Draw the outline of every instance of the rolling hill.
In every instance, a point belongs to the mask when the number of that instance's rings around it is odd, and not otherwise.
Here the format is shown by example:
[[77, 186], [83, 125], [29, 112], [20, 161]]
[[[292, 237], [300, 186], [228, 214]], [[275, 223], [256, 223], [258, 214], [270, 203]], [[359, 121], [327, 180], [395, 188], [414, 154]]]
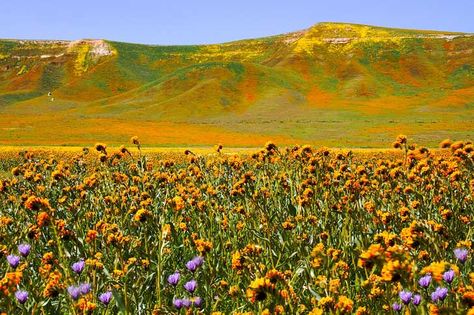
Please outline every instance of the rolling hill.
[[103, 40], [55, 41], [25, 40], [0, 40], [0, 145], [86, 145], [100, 141], [120, 145], [133, 135], [138, 135], [145, 144], [170, 146], [223, 144], [229, 146], [258, 146], [270, 139], [280, 144], [308, 143], [342, 147], [386, 147], [398, 133], [405, 133], [420, 143], [434, 145], [444, 138], [472, 139], [474, 134], [474, 34], [396, 29], [341, 23], [319, 23], [305, 30], [281, 35], [219, 44], [188, 46], [157, 46], [123, 43]]

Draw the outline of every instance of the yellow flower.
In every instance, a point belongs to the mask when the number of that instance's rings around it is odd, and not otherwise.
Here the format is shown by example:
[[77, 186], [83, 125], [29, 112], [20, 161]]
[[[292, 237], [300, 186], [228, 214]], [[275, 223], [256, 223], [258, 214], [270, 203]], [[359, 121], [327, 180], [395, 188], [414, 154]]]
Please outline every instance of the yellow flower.
[[428, 266], [422, 269], [421, 273], [424, 274], [430, 273], [433, 279], [438, 282], [442, 281], [442, 277], [443, 273], [447, 270], [447, 268], [449, 265], [449, 263], [445, 261], [442, 261], [438, 262], [434, 262], [432, 263]]
[[48, 200], [49, 199], [45, 199], [38, 197], [34, 196], [30, 196], [25, 202], [25, 207], [30, 210], [35, 211], [41, 210], [41, 209], [45, 210], [50, 209], [50, 204]]
[[228, 293], [231, 297], [235, 297], [239, 292], [239, 287], [235, 285], [230, 287]]
[[89, 301], [85, 298], [80, 298], [76, 305], [76, 307], [80, 309], [81, 311], [81, 313], [85, 314], [92, 313], [93, 309], [94, 311], [97, 305], [94, 303]]
[[307, 314], [310, 315], [323, 315], [324, 313], [323, 309], [318, 308], [314, 308]]
[[451, 146], [452, 142], [450, 139], [447, 139], [443, 140], [440, 144], [440, 148], [449, 148]]
[[334, 302], [334, 298], [329, 296], [325, 296], [319, 300], [318, 305], [325, 309], [329, 309], [333, 307], [335, 300]]
[[266, 299], [268, 293], [272, 291], [275, 287], [275, 286], [270, 280], [266, 278], [261, 277], [252, 281], [246, 291], [246, 295], [248, 299], [252, 302], [258, 301], [262, 301]]
[[364, 267], [370, 269], [373, 265], [376, 259], [377, 260], [384, 252], [384, 250], [381, 244], [371, 244], [368, 249], [360, 254], [358, 262], [358, 266], [360, 267]]
[[400, 260], [391, 260], [387, 262], [386, 262], [383, 267], [381, 273], [382, 279], [385, 281], [395, 281], [399, 280], [402, 276], [403, 273], [408, 272], [410, 268], [410, 264], [409, 263], [405, 261], [401, 262]]
[[152, 213], [148, 210], [141, 208], [143, 209], [139, 209], [135, 214], [133, 218], [134, 218], [134, 221], [141, 222], [145, 222], [147, 219], [148, 218], [152, 216]]
[[197, 250], [202, 254], [204, 254], [210, 251], [213, 247], [213, 246], [212, 242], [201, 239], [198, 239], [194, 241], [194, 245], [195, 244]]
[[358, 315], [367, 315], [369, 314], [366, 307], [361, 306], [359, 307], [358, 307], [355, 314]]
[[132, 144], [136, 145], [140, 145], [140, 142], [138, 136], [133, 136], [130, 140]]
[[284, 274], [281, 272], [275, 269], [271, 269], [266, 273], [265, 278], [269, 279], [272, 283], [276, 283], [278, 279], [279, 280], [284, 280]]
[[341, 284], [339, 279], [331, 279], [329, 282], [329, 292], [333, 293], [337, 293]]
[[176, 211], [178, 211], [184, 209], [185, 205], [185, 203], [182, 197], [180, 196], [175, 196], [172, 200], [173, 203]]
[[162, 228], [162, 237], [165, 239], [169, 239], [171, 235], [171, 225], [169, 224], [164, 224]]
[[338, 297], [338, 301], [335, 307], [343, 313], [349, 313], [352, 311], [354, 303], [351, 299], [343, 295], [341, 295]]
[[105, 153], [106, 151], [106, 146], [107, 148], [106, 144], [101, 143], [97, 143], [96, 145], [95, 143], [95, 148], [98, 152], [102, 152]]
[[241, 251], [237, 251], [232, 254], [232, 269], [236, 270], [240, 270], [243, 268], [244, 256], [243, 258], [240, 252]]

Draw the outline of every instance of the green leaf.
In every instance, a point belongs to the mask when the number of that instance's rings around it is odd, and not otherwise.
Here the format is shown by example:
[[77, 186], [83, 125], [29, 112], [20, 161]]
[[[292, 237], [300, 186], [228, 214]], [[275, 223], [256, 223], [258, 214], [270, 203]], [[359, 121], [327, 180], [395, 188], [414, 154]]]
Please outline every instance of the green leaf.
[[126, 310], [126, 309], [122, 296], [117, 290], [113, 290], [112, 292], [114, 299], [116, 302], [116, 304], [119, 309], [119, 313], [127, 313]]
[[289, 204], [288, 209], [289, 214], [293, 215], [291, 216], [296, 216], [297, 212], [297, 210], [296, 208], [293, 204]]

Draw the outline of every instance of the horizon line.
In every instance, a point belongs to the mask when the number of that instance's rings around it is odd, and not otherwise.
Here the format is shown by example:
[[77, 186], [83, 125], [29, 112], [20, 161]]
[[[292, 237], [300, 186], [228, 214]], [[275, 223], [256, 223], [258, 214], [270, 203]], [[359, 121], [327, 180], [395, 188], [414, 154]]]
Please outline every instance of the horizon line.
[[151, 46], [197, 46], [216, 45], [232, 43], [241, 41], [263, 39], [306, 31], [320, 24], [342, 24], [373, 27], [376, 28], [383, 28], [395, 30], [416, 31], [425, 32], [429, 31], [441, 33], [448, 33], [473, 36], [474, 33], [468, 32], [447, 30], [431, 29], [424, 29], [408, 28], [387, 26], [358, 23], [346, 22], [324, 21], [320, 21], [302, 29], [285, 32], [282, 33], [265, 35], [257, 37], [248, 37], [219, 42], [192, 44], [164, 44], [148, 43], [118, 40], [106, 38], [101, 38], [85, 37], [73, 39], [33, 38], [0, 38], [0, 41], [33, 41], [56, 42], [67, 42], [101, 40], [106, 41], [140, 45]]

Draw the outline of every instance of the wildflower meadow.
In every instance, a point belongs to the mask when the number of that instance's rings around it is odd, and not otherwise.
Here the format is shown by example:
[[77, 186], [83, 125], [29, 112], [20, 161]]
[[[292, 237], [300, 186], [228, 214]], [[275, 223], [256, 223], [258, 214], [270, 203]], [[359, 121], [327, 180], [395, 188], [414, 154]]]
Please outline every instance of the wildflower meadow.
[[28, 151], [1, 154], [0, 185], [0, 312], [6, 314], [385, 314], [474, 314], [473, 220], [474, 216], [474, 145], [468, 141], [443, 141], [439, 150], [413, 145], [405, 136], [398, 136], [391, 150], [380, 152], [350, 152], [308, 146], [280, 147], [271, 142], [255, 153], [229, 154], [220, 144], [210, 154], [197, 154], [192, 150], [171, 154], [145, 154], [138, 137], [133, 137], [129, 146], [112, 149], [101, 143], [73, 154]]

